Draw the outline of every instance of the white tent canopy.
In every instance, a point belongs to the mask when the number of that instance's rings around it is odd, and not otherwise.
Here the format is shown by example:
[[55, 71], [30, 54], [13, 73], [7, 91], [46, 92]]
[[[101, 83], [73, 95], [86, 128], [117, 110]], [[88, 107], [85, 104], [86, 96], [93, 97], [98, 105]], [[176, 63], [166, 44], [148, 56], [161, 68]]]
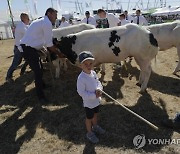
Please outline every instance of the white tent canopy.
[[13, 38], [12, 31], [11, 32], [11, 27], [8, 23], [0, 21], [0, 35], [1, 39], [6, 39]]
[[174, 10], [169, 13], [171, 15], [178, 15], [176, 14], [180, 15], [180, 8], [179, 8], [175, 10]]
[[180, 6], [173, 6], [175, 7], [163, 8], [155, 9], [158, 10], [150, 15], [155, 16], [165, 16], [169, 15], [174, 14], [173, 10], [174, 11], [180, 8]]

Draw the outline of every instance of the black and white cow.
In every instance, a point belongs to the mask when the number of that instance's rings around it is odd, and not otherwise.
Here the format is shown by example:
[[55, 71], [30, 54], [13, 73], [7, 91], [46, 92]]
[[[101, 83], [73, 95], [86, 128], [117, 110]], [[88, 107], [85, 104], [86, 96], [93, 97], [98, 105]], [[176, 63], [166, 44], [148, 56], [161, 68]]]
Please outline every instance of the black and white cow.
[[[66, 27], [61, 28], [53, 29], [53, 38], [65, 37], [66, 36], [69, 34], [73, 34], [79, 32], [90, 29], [94, 29], [95, 27], [95, 26], [83, 23], [82, 24], [74, 25]], [[51, 56], [52, 61], [54, 66], [55, 66], [56, 73], [55, 74], [55, 78], [59, 78], [60, 74], [60, 69], [63, 65], [65, 71], [66, 69], [67, 71], [67, 67], [66, 58], [60, 58], [56, 55], [52, 53]]]
[[135, 24], [127, 24], [127, 25], [105, 29], [98, 29], [88, 30], [74, 34], [71, 34], [65, 37], [59, 37], [55, 42], [55, 44], [63, 54], [65, 54], [70, 61], [75, 65], [79, 65], [78, 58], [79, 53], [83, 51], [91, 51], [95, 58], [95, 64], [108, 63], [116, 63], [122, 61], [129, 56], [133, 56], [140, 67], [141, 71], [139, 79], [139, 83], [141, 86], [141, 91], [139, 92], [143, 92], [146, 90], [148, 81], [151, 73], [151, 61], [156, 55], [158, 50], [158, 46], [157, 42], [152, 33], [150, 33], [147, 29], [140, 27]]
[[176, 47], [177, 48], [178, 58], [179, 56], [179, 61], [173, 73], [174, 74], [176, 74], [179, 70], [180, 72], [180, 20], [178, 20], [173, 22], [167, 23], [165, 23], [153, 25], [147, 26], [148, 30], [152, 31], [151, 32], [157, 40], [158, 42], [158, 46], [159, 46], [161, 51], [163, 51], [172, 48], [172, 47]]

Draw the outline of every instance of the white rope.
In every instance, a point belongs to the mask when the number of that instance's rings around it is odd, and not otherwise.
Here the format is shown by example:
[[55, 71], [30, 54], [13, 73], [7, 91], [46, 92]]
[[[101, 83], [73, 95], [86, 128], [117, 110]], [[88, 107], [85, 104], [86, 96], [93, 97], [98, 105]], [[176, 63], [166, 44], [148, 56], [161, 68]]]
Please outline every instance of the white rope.
[[115, 102], [117, 103], [126, 110], [134, 115], [143, 121], [156, 130], [160, 129], [159, 128], [147, 120], [142, 117], [136, 113], [132, 111], [116, 100], [108, 94], [102, 90], [100, 90], [100, 91], [111, 99]]

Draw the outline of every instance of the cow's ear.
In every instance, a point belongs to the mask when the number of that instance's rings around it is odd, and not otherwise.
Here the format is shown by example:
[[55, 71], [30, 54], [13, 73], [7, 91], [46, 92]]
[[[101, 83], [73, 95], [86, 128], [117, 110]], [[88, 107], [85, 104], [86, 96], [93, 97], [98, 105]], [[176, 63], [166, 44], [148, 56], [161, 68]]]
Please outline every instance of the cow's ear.
[[77, 38], [75, 34], [73, 37], [73, 40], [77, 40], [75, 39]]

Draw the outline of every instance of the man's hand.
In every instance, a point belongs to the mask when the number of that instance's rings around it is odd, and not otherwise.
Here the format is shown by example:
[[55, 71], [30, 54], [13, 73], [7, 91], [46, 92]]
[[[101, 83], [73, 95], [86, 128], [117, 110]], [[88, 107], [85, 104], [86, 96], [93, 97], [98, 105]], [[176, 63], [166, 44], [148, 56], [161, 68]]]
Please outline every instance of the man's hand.
[[102, 96], [102, 92], [98, 89], [95, 91], [96, 97], [97, 98]]
[[64, 54], [59, 52], [58, 55], [59, 58], [66, 58], [66, 56]]
[[66, 56], [62, 53], [54, 46], [50, 47], [48, 47], [48, 49], [51, 53], [52, 52], [56, 53], [59, 57], [60, 58], [66, 58]]

